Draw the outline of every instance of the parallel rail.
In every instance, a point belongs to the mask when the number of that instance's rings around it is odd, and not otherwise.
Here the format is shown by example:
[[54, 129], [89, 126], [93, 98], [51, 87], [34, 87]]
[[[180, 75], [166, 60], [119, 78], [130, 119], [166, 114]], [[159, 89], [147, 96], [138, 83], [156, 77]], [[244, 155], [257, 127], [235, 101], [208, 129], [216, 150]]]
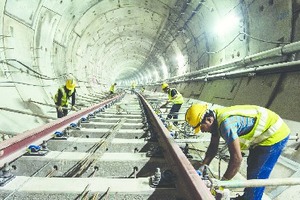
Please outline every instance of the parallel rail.
[[60, 119], [58, 119], [45, 125], [39, 127], [35, 129], [27, 131], [23, 133], [0, 143], [0, 168], [4, 166], [5, 163], [9, 163], [25, 153], [26, 153], [26, 149], [29, 145], [34, 143], [41, 144], [43, 140], [48, 140], [53, 137], [53, 133], [59, 130], [63, 131], [69, 124], [73, 122], [77, 122], [82, 117], [94, 112], [98, 109], [121, 98], [121, 94], [93, 106]]
[[[196, 172], [194, 168], [164, 126], [151, 107], [144, 98], [144, 97], [138, 94], [138, 96], [143, 106], [147, 119], [153, 130], [157, 135], [159, 145], [162, 146], [164, 157], [176, 176], [176, 190], [181, 192], [180, 198], [184, 197], [184, 199], [202, 199], [206, 200], [215, 199], [207, 187]], [[62, 131], [72, 123], [77, 122], [82, 118], [97, 111], [99, 109], [106, 106], [107, 104], [111, 104], [121, 99], [125, 95], [120, 95], [100, 103], [84, 110], [75, 113], [71, 115], [54, 121], [48, 124], [26, 132], [0, 143], [0, 166], [3, 167], [6, 163], [10, 163], [26, 153], [26, 149], [31, 143], [39, 144], [52, 138], [54, 132], [59, 130]], [[96, 157], [91, 155], [91, 164], [95, 161]], [[136, 173], [134, 172], [133, 177], [136, 177]], [[51, 178], [51, 180], [55, 180], [55, 178]], [[106, 191], [110, 191], [109, 187]], [[90, 185], [85, 186], [90, 188]], [[54, 172], [50, 172], [51, 175]], [[87, 191], [82, 192], [86, 193]]]

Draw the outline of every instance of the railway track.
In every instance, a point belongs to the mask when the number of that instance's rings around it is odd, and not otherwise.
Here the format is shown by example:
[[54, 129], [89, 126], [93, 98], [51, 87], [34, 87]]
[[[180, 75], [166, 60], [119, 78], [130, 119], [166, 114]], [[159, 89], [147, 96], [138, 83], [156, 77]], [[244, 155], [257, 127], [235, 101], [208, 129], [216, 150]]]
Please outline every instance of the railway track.
[[170, 134], [144, 97], [137, 94], [122, 94], [61, 119], [56, 120], [46, 125], [6, 140], [0, 144], [0, 166], [2, 170], [0, 193], [0, 199], [87, 199], [161, 199], [165, 200], [172, 199], [215, 199], [197, 173], [181, 149]]

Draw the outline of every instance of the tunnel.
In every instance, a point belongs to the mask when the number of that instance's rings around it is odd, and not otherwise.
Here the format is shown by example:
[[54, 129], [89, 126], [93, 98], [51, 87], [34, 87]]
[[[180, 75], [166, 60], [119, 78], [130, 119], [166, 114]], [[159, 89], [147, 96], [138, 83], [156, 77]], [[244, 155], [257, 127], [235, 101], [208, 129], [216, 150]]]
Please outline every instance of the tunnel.
[[[107, 99], [113, 83], [116, 94], [126, 93], [132, 99], [132, 89], [148, 98], [167, 98], [162, 89], [162, 84], [166, 83], [177, 90], [189, 102], [205, 102], [212, 106], [255, 105], [270, 109], [278, 114], [290, 128], [291, 136], [296, 138], [288, 143], [280, 161], [272, 173], [272, 178], [300, 178], [300, 158], [298, 137], [300, 117], [300, 78], [299, 61], [300, 43], [299, 0], [124, 0], [1, 0], [0, 5], [0, 80], [0, 89], [2, 96], [0, 103], [0, 141], [4, 142], [31, 130], [58, 120], [54, 100], [56, 92], [71, 76], [76, 84], [76, 108], [87, 108]], [[293, 187], [283, 186], [267, 191], [268, 199], [297, 199], [300, 189], [298, 185]], [[126, 125], [131, 129], [143, 126], [135, 121]], [[112, 126], [107, 120], [101, 124], [103, 129]], [[184, 119], [184, 114], [190, 103], [182, 111], [180, 118]], [[85, 138], [93, 137], [93, 133], [84, 134]], [[130, 108], [131, 101], [127, 100], [125, 106]], [[68, 116], [78, 112], [70, 109]], [[128, 115], [134, 113], [129, 110]]]

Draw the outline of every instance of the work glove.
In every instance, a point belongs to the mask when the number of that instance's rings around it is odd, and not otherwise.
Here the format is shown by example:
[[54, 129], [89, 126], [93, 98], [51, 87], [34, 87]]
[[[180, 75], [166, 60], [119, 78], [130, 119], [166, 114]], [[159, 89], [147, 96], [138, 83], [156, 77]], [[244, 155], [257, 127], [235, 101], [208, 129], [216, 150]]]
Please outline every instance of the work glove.
[[71, 109], [73, 111], [77, 111], [78, 109], [74, 106], [72, 106]]
[[59, 112], [63, 112], [63, 110], [62, 106], [58, 106], [58, 110]]
[[203, 173], [206, 167], [206, 165], [201, 165], [198, 170], [202, 173]]

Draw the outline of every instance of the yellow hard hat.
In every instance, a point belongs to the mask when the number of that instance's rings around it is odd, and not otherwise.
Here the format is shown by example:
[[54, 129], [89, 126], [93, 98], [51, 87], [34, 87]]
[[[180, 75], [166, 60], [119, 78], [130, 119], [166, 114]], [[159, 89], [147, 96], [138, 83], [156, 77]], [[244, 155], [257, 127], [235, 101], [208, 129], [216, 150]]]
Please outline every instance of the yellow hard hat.
[[201, 127], [200, 124], [203, 119], [204, 116], [207, 110], [207, 105], [205, 104], [194, 104], [188, 108], [185, 115], [185, 119], [188, 123], [191, 126], [195, 128], [194, 132], [197, 133], [199, 132]]
[[75, 88], [76, 84], [74, 79], [67, 79], [66, 82], [66, 88], [69, 90], [73, 90]]
[[168, 87], [170, 86], [166, 83], [162, 83], [162, 90], [163, 90]]

